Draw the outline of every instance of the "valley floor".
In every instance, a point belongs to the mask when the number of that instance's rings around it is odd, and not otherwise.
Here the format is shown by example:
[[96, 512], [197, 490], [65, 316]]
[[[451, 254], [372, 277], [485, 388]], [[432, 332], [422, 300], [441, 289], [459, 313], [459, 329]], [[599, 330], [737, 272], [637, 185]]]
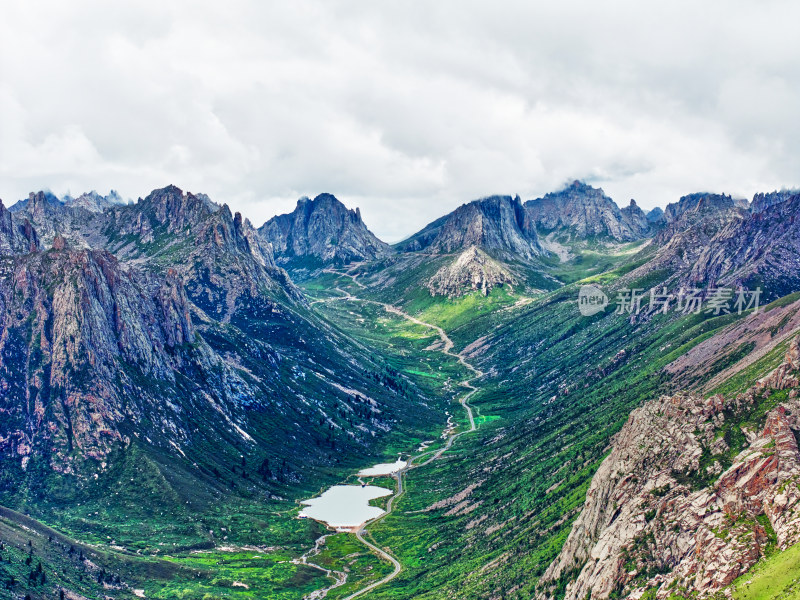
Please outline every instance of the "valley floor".
[[[380, 548], [368, 539], [370, 535], [366, 527], [374, 525], [392, 514], [396, 501], [405, 494], [404, 482], [412, 470], [424, 467], [438, 459], [451, 448], [454, 442], [463, 434], [477, 430], [473, 409], [467, 402], [479, 389], [473, 385], [473, 381], [479, 379], [484, 374], [463, 357], [462, 353], [453, 353], [454, 344], [442, 327], [421, 320], [408, 314], [392, 304], [361, 298], [337, 285], [335, 289], [341, 296], [312, 300], [314, 304], [338, 302], [373, 305], [414, 325], [433, 331], [439, 337], [439, 343], [431, 344], [425, 351], [435, 351], [455, 360], [469, 371], [470, 376], [457, 384], [465, 389], [458, 401], [466, 414], [467, 422], [462, 430], [449, 425], [440, 437], [445, 442], [439, 449], [427, 449], [427, 444], [419, 447], [425, 451], [411, 455], [406, 465], [392, 476], [395, 482], [394, 494], [387, 501], [384, 515], [357, 529], [354, 533], [356, 539], [382, 559], [392, 565], [393, 571], [381, 579], [367, 584], [346, 596], [344, 600], [349, 600], [362, 596], [381, 586], [388, 584], [402, 572], [403, 566], [388, 548]], [[301, 562], [317, 567], [335, 580], [332, 586], [327, 587], [310, 594], [307, 598], [337, 597], [339, 588], [347, 583], [347, 574], [343, 571], [334, 571], [310, 562], [304, 557]], [[328, 271], [332, 274], [350, 279], [353, 284], [360, 285], [356, 277], [348, 274]], [[315, 553], [319, 554], [327, 536], [322, 536], [315, 546]]]

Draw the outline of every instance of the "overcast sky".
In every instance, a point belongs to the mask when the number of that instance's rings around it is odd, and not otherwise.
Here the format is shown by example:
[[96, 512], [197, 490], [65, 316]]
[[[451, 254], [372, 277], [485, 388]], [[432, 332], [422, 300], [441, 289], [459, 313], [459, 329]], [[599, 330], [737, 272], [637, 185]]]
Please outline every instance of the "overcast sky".
[[355, 2], [164, 1], [112, 2], [5, 0], [0, 30], [0, 196], [8, 204], [46, 187], [58, 194], [115, 190], [133, 199], [170, 183], [226, 203], [258, 225], [274, 214], [292, 210], [298, 197], [331, 191], [350, 207], [360, 206], [367, 225], [386, 241], [396, 241], [466, 201], [494, 193], [537, 197], [576, 177], [601, 187], [621, 205], [633, 198], [645, 208], [668, 203], [689, 192], [707, 190], [751, 197], [754, 192], [800, 185], [800, 44], [797, 40], [800, 2], [642, 2], [363, 1]]

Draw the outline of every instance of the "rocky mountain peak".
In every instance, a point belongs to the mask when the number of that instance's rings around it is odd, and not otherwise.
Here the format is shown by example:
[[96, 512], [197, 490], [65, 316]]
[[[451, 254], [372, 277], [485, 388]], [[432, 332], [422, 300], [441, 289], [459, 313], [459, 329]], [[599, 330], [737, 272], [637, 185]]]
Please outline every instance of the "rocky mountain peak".
[[174, 233], [198, 224], [211, 215], [219, 210], [219, 206], [215, 204], [204, 194], [184, 193], [178, 186], [170, 185], [164, 188], [154, 190], [140, 203], [142, 210], [149, 212], [159, 223], [167, 225], [168, 232]]
[[93, 193], [83, 195], [77, 199], [66, 197], [64, 202], [48, 191], [31, 192], [27, 199], [16, 203], [11, 210], [20, 222], [26, 218], [35, 230], [40, 243], [43, 248], [51, 247], [56, 235], [62, 235], [71, 246], [78, 248], [85, 248], [89, 246], [86, 237], [89, 233], [88, 225], [92, 218], [102, 212], [106, 202], [103, 197]]
[[604, 194], [602, 188], [596, 188], [580, 180], [574, 179], [564, 190], [568, 190], [572, 193], [584, 196], [597, 196], [602, 197]]
[[558, 232], [573, 238], [604, 238], [614, 241], [634, 241], [647, 236], [650, 230], [649, 224], [644, 213], [634, 201], [628, 206], [621, 210], [612, 199], [605, 195], [601, 188], [595, 188], [583, 182], [576, 180], [560, 191], [547, 194], [543, 197], [527, 201], [525, 207], [530, 219], [540, 232]]
[[645, 236], [649, 231], [650, 227], [650, 223], [645, 212], [639, 207], [634, 199], [631, 199], [629, 205], [620, 210], [624, 222], [628, 222], [627, 223], [633, 232], [641, 236]]
[[687, 215], [705, 215], [727, 211], [735, 207], [735, 201], [730, 195], [702, 192], [685, 195], [681, 197], [677, 203], [670, 203], [665, 210], [665, 217], [667, 222], [674, 222]]
[[652, 224], [663, 224], [665, 219], [664, 214], [664, 210], [660, 207], [656, 207], [649, 211], [646, 215], [648, 222]]
[[111, 206], [123, 204], [123, 200], [115, 190], [111, 190], [107, 196], [103, 196], [93, 190], [82, 194], [76, 198], [69, 198], [65, 199], [64, 204], [71, 207], [81, 208], [93, 213], [99, 213]]
[[275, 255], [279, 263], [294, 263], [305, 258], [311, 258], [322, 263], [336, 263], [340, 264], [383, 257], [392, 253], [391, 248], [375, 236], [364, 224], [359, 209], [349, 209], [332, 194], [323, 193], [312, 199], [305, 197], [299, 198], [294, 212], [273, 217], [257, 231], [272, 244]]
[[528, 260], [541, 255], [544, 251], [541, 246], [535, 229], [527, 217], [525, 210], [519, 197], [503, 196], [491, 196], [462, 205], [451, 213], [430, 224], [421, 231], [398, 245], [398, 249], [405, 251], [417, 251], [422, 250], [434, 253], [449, 253], [468, 249], [473, 246], [486, 250], [492, 250]]
[[750, 208], [751, 212], [755, 213], [759, 213], [763, 212], [772, 206], [779, 204], [788, 200], [794, 196], [800, 194], [800, 190], [783, 190], [766, 193], [758, 193], [754, 195]]
[[21, 208], [23, 208], [34, 222], [47, 218], [63, 206], [63, 203], [50, 192], [39, 191], [30, 193], [28, 199], [23, 203], [19, 203]]

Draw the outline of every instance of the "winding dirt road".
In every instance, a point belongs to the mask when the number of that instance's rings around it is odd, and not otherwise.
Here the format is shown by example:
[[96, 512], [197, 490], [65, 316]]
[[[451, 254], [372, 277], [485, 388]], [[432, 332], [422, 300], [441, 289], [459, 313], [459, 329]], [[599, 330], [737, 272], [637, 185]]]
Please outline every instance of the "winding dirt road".
[[[449, 435], [444, 446], [437, 450], [423, 453], [410, 458], [406, 467], [398, 471], [394, 476], [397, 482], [397, 490], [388, 500], [385, 513], [379, 517], [362, 525], [355, 533], [358, 540], [381, 558], [393, 564], [394, 568], [393, 572], [380, 580], [372, 583], [348, 596], [344, 600], [357, 598], [395, 579], [402, 572], [403, 567], [399, 560], [388, 552], [365, 539], [366, 527], [379, 522], [391, 514], [394, 508], [394, 502], [404, 494], [404, 477], [409, 470], [427, 465], [438, 459], [451, 448], [454, 442], [461, 436], [477, 429], [472, 408], [468, 403], [469, 399], [480, 389], [471, 383], [485, 374], [466, 360], [462, 354], [453, 352], [454, 344], [442, 327], [422, 321], [406, 313], [393, 305], [372, 300], [359, 298], [340, 288], [336, 288], [343, 296], [315, 301], [312, 303], [336, 301], [352, 301], [380, 306], [389, 313], [394, 314], [416, 324], [436, 331], [442, 343], [442, 347], [438, 351], [455, 359], [474, 375], [460, 383], [469, 390], [458, 400], [468, 416], [469, 429]], [[364, 286], [356, 280], [356, 276], [344, 273], [337, 273], [351, 278], [360, 287]], [[414, 463], [427, 455], [426, 461]], [[343, 584], [337, 581], [336, 587]], [[325, 593], [331, 589], [326, 587]]]

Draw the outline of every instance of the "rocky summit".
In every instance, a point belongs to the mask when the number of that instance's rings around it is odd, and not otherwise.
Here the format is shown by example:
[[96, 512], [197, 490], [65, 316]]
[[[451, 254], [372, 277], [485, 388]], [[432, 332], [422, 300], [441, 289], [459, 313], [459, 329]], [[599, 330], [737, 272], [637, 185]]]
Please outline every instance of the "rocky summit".
[[792, 190], [787, 190], [775, 191], [767, 193], [756, 193], [750, 205], [750, 211], [753, 213], [759, 213], [763, 212], [770, 207], [774, 205], [783, 203], [791, 198], [800, 194], [800, 190], [796, 189]]
[[349, 210], [332, 194], [321, 194], [312, 200], [306, 197], [299, 199], [293, 213], [275, 216], [258, 229], [259, 233], [272, 244], [273, 251], [279, 264], [290, 266], [306, 264], [344, 264], [356, 261], [370, 260], [390, 255], [392, 251], [388, 245], [377, 238], [363, 223], [359, 209]]
[[[678, 202], [668, 204], [664, 212], [665, 221], [669, 223], [683, 220], [684, 223], [691, 219], [699, 218], [704, 215], [729, 211], [738, 205], [730, 195], [700, 192], [682, 196]], [[737, 206], [741, 207], [741, 203]]]
[[800, 206], [800, 193], [794, 192], [781, 194], [766, 201], [757, 195], [753, 204], [755, 210], [748, 210], [736, 205], [730, 196], [700, 194], [682, 198], [680, 202], [669, 206], [666, 214], [671, 214], [671, 219], [655, 238], [655, 256], [644, 266], [638, 268], [627, 277], [630, 281], [656, 270], [663, 274], [663, 284], [670, 286], [702, 286], [761, 287], [765, 298], [774, 299], [796, 290], [800, 284], [800, 228], [797, 223]]
[[506, 257], [530, 260], [545, 253], [539, 242], [537, 233], [528, 217], [519, 197], [501, 196], [492, 196], [465, 204], [448, 215], [435, 221], [413, 236], [397, 245], [397, 249], [405, 252], [414, 251], [423, 251], [436, 254], [458, 252], [474, 246], [486, 250], [496, 252]]
[[619, 242], [628, 242], [642, 239], [650, 233], [650, 226], [646, 215], [632, 199], [628, 207], [620, 209], [613, 200], [604, 194], [603, 190], [576, 180], [564, 189], [524, 203], [527, 217], [540, 233], [556, 232], [569, 238], [585, 239], [589, 238]]
[[0, 200], [0, 256], [36, 251], [39, 246], [38, 237], [30, 222], [26, 219], [21, 219], [14, 216], [3, 204], [2, 200]]

